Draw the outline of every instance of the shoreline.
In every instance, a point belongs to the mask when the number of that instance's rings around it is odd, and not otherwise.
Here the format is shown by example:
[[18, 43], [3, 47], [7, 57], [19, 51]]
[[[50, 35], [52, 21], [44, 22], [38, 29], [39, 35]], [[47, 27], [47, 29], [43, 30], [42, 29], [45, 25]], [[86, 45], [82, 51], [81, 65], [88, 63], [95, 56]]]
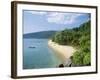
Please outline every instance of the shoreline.
[[48, 45], [52, 50], [53, 48], [53, 52], [54, 50], [58, 56], [59, 54], [60, 58], [61, 56], [64, 62], [71, 57], [76, 50], [71, 46], [64, 45], [60, 45], [56, 43], [51, 41], [51, 40], [48, 41]]

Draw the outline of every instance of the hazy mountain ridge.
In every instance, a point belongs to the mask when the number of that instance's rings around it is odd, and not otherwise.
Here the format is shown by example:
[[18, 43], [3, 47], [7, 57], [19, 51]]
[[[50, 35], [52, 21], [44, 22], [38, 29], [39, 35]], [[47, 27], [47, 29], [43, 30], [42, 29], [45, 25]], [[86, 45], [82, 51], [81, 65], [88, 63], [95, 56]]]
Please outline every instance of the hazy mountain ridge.
[[43, 39], [52, 37], [52, 35], [53, 35], [58, 31], [40, 31], [42, 32], [29, 33], [23, 35], [23, 38], [35, 38], [40, 39], [38, 38], [43, 38]]

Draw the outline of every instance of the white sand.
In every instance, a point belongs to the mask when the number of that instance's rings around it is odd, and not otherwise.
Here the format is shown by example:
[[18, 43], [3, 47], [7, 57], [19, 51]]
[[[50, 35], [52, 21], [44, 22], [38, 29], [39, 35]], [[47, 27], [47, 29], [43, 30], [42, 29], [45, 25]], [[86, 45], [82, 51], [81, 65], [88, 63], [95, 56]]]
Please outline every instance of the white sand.
[[69, 58], [70, 58], [70, 55], [71, 57], [76, 50], [71, 46], [68, 46], [60, 45], [56, 43], [51, 41], [50, 39], [48, 42], [49, 47], [53, 49], [53, 50], [57, 52], [62, 56], [66, 59], [65, 60]]

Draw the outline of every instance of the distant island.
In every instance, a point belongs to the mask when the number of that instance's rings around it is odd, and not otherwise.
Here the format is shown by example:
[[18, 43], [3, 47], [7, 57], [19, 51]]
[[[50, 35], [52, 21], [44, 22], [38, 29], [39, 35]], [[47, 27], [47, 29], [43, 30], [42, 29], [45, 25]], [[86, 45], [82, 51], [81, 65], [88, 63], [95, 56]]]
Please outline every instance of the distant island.
[[52, 35], [53, 35], [58, 31], [42, 31], [40, 32], [28, 33], [23, 35], [23, 38], [34, 38], [39, 39], [44, 38], [42, 39], [47, 39], [52, 37]]

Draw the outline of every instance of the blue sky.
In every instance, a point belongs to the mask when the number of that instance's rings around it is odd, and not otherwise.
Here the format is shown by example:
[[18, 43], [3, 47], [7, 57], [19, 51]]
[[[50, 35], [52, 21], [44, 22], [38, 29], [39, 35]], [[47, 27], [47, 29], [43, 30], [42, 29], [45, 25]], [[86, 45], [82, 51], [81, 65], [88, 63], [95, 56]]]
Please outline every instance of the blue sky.
[[23, 10], [23, 32], [24, 34], [29, 33], [31, 33], [43, 31], [49, 31], [53, 30], [53, 31], [57, 30], [55, 31], [63, 30], [67, 28], [70, 29], [76, 27], [80, 27], [78, 26], [85, 22], [89, 20], [90, 18], [90, 14], [86, 13], [79, 13], [63, 12], [57, 12], [51, 11], [53, 12], [47, 11], [33, 11]]

